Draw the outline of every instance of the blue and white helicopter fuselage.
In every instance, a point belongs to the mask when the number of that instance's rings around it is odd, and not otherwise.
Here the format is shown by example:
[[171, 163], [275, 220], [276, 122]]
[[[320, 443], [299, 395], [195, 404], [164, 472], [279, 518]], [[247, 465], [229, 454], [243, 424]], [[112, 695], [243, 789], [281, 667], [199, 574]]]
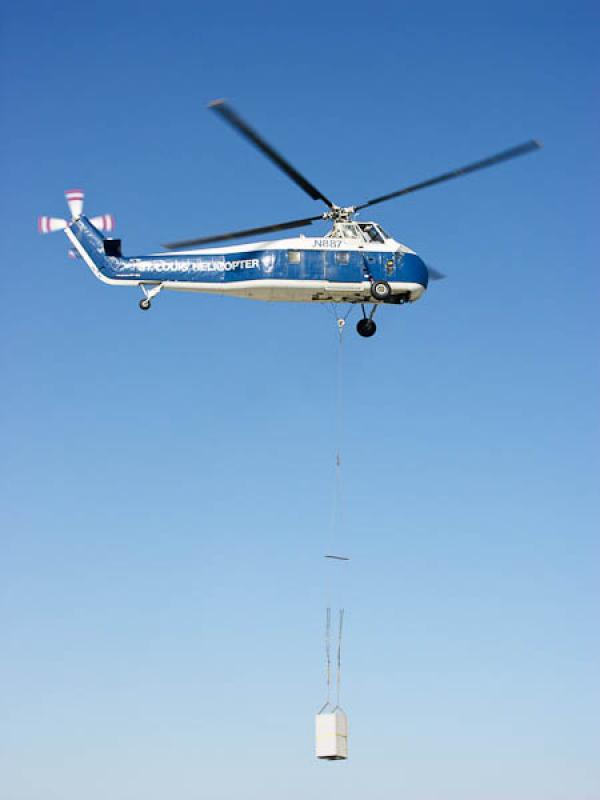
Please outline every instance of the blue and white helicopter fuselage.
[[[137, 286], [144, 292], [139, 307], [148, 310], [154, 297], [164, 289], [234, 296], [266, 301], [362, 304], [363, 317], [355, 325], [360, 336], [369, 337], [375, 333], [374, 313], [382, 303], [399, 304], [417, 301], [424, 293], [430, 281], [445, 277], [427, 266], [414, 251], [389, 236], [377, 223], [357, 221], [356, 215], [364, 209], [512, 159], [541, 148], [541, 142], [532, 140], [434, 177], [370, 199], [358, 205], [344, 207], [336, 205], [276, 150], [224, 100], [216, 100], [209, 107], [255, 147], [312, 199], [324, 203], [327, 210], [316, 215], [234, 232], [174, 242], [163, 246], [169, 251], [137, 257], [123, 257], [120, 240], [104, 238], [102, 231], [109, 232], [115, 227], [112, 215], [106, 214], [89, 218], [83, 215], [84, 192], [80, 189], [68, 190], [65, 195], [71, 214], [71, 220], [43, 216], [37, 221], [40, 233], [64, 230], [72, 246], [72, 254], [82, 258], [98, 279], [112, 286]], [[190, 248], [301, 228], [327, 221], [333, 227], [320, 237], [300, 236], [269, 241], [252, 241], [244, 244], [196, 249]]]
[[[429, 273], [422, 259], [412, 250], [388, 236], [374, 223], [338, 223], [323, 237], [305, 236], [216, 248], [187, 250], [171, 253], [159, 253], [136, 257], [122, 257], [119, 240], [105, 239], [86, 216], [81, 216], [68, 223], [64, 230], [74, 250], [102, 282], [112, 285], [141, 287], [147, 301], [163, 290], [187, 291], [236, 296], [260, 300], [293, 302], [394, 303], [412, 302], [420, 298], [427, 288]], [[373, 287], [384, 284], [381, 297], [373, 293]], [[369, 241], [366, 232], [367, 226], [371, 237], [376, 235], [379, 241]]]

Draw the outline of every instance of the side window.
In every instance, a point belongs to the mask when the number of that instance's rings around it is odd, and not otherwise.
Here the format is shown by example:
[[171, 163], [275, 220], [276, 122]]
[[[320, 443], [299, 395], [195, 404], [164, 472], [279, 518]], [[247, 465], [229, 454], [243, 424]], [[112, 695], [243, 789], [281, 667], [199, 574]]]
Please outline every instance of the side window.
[[301, 251], [289, 250], [288, 253], [288, 264], [301, 264], [301, 257], [302, 256]]
[[339, 251], [335, 253], [335, 257], [336, 263], [347, 265], [350, 261], [350, 252], [339, 252]]

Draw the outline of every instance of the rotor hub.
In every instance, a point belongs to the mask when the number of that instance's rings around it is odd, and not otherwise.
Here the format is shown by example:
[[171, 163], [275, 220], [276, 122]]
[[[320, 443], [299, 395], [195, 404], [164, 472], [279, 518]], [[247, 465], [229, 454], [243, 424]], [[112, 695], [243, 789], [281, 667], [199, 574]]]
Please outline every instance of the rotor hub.
[[328, 211], [323, 214], [323, 219], [328, 219], [334, 222], [351, 222], [356, 210], [354, 206], [346, 207], [341, 207], [333, 205]]

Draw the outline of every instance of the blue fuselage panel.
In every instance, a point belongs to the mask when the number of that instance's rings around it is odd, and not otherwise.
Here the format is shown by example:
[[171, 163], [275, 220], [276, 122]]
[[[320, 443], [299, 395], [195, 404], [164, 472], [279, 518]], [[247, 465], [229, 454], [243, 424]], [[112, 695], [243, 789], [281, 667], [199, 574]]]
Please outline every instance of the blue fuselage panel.
[[428, 271], [423, 261], [416, 254], [393, 251], [315, 249], [290, 250], [270, 248], [214, 254], [206, 253], [180, 253], [127, 258], [105, 255], [102, 236], [84, 217], [69, 226], [100, 272], [108, 278], [116, 280], [159, 282], [191, 282], [215, 284], [267, 279], [361, 283], [368, 279], [415, 283], [427, 287]]

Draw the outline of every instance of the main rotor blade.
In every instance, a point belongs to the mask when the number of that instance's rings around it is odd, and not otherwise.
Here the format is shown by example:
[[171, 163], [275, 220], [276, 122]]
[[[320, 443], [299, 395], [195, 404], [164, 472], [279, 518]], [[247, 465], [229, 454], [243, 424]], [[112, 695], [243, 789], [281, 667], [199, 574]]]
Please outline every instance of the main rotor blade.
[[422, 182], [408, 186], [398, 191], [374, 198], [361, 205], [354, 207], [358, 210], [425, 188], [483, 169], [536, 150], [542, 147], [542, 143], [537, 140], [530, 140], [524, 143], [468, 165], [459, 168]]
[[166, 249], [178, 249], [197, 245], [201, 245], [223, 241], [277, 231], [303, 227], [311, 224], [315, 221], [324, 219], [322, 215], [314, 217], [295, 220], [262, 227], [254, 228], [193, 239], [185, 240], [169, 243], [162, 245]]
[[279, 153], [270, 145], [253, 129], [223, 100], [216, 100], [209, 104], [209, 108], [215, 111], [242, 135], [250, 141], [266, 156], [313, 199], [323, 201], [331, 208], [334, 204], [326, 197], [298, 171]]
[[437, 281], [446, 279], [447, 275], [426, 264], [427, 269], [430, 282], [431, 281]]

